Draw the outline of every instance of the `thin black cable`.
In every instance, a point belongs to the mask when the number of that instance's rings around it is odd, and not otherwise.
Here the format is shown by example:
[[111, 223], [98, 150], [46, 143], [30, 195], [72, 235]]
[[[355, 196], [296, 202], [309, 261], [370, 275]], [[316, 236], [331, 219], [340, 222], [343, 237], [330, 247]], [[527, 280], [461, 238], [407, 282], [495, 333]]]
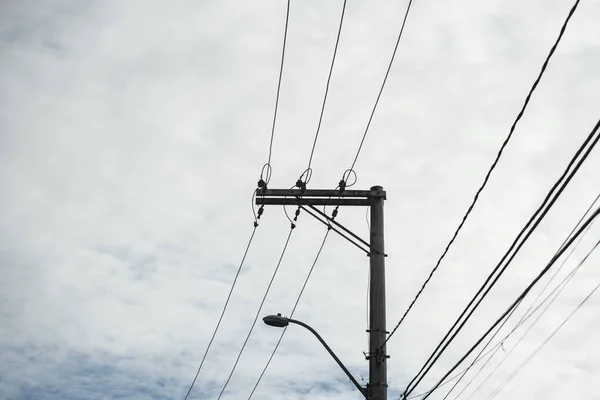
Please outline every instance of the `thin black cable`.
[[[542, 306], [546, 305], [542, 311], [542, 315], [548, 309], [569, 283], [581, 267], [587, 258], [586, 256], [546, 297], [532, 310], [530, 307], [516, 325], [498, 342], [489, 350], [475, 359], [475, 364], [479, 362], [484, 358], [491, 355], [478, 372], [479, 373], [488, 364], [499, 349], [503, 348], [502, 345], [511, 335], [539, 310]], [[452, 377], [445, 380], [438, 388], [446, 385], [460, 377], [463, 373], [471, 368], [471, 365], [456, 374]], [[579, 237], [578, 241], [567, 257], [567, 260], [580, 243], [582, 238], [586, 235], [593, 223], [593, 221], [586, 229], [583, 234]], [[431, 389], [419, 394], [408, 396], [406, 400], [422, 397], [432, 391]], [[491, 373], [474, 391], [467, 400], [471, 399], [483, 383], [489, 379]], [[459, 397], [462, 393], [461, 391], [455, 399]], [[548, 304], [545, 303], [552, 298]], [[538, 320], [539, 315], [534, 322]], [[494, 370], [492, 374], [496, 371]]]
[[497, 328], [496, 332], [492, 335], [468, 367], [463, 371], [461, 376], [456, 380], [454, 384], [443, 398], [442, 400], [446, 400], [456, 387], [462, 380], [468, 372], [474, 365], [479, 358], [485, 351], [490, 344], [494, 339], [500, 332], [504, 326], [506, 324], [517, 309], [518, 305], [516, 306], [504, 320], [501, 325]]
[[[566, 180], [562, 186], [522, 241], [504, 266], [485, 290], [483, 290], [512, 249], [525, 229], [541, 209], [540, 208], [515, 240], [504, 257], [488, 277], [482, 286], [441, 341], [418, 374], [411, 382], [407, 391], [408, 394], [416, 387], [455, 338], [462, 329], [468, 320], [510, 264], [520, 249], [534, 231], [580, 167], [600, 138], [600, 136], [598, 136]], [[483, 294], [462, 322], [458, 325], [459, 322], [476, 299], [483, 291]], [[582, 149], [581, 147], [569, 165], [566, 171], [571, 167], [573, 162]], [[458, 327], [449, 339], [448, 337], [457, 325]], [[556, 189], [556, 183], [549, 194], [549, 195]], [[598, 128], [597, 124], [592, 133], [593, 135]], [[548, 195], [542, 205], [543, 207], [548, 199]], [[564, 173], [559, 180], [564, 179]], [[586, 145], [590, 138], [583, 144]], [[410, 386], [416, 380], [412, 388]], [[445, 344], [446, 338], [448, 340]]]
[[241, 270], [243, 266], [251, 244], [254, 238], [258, 225], [255, 217], [255, 222], [253, 230], [247, 245], [243, 256], [233, 281], [231, 286], [225, 303], [217, 323], [202, 359], [194, 378], [187, 393], [185, 397], [186, 400], [190, 394], [196, 382], [203, 365], [219, 328], [228, 305], [235, 286]]
[[411, 7], [413, 1], [410, 0], [408, 4], [398, 36], [395, 45], [391, 58], [380, 89], [374, 105], [357, 151], [349, 171], [353, 171], [358, 158], [363, 146], [366, 137], [379, 102], [381, 97], [394, 61], [405, 26]]
[[477, 341], [439, 381], [423, 399], [423, 400], [430, 396], [439, 386], [481, 343], [489, 334], [517, 305], [532, 289], [562, 255], [573, 243], [589, 225], [600, 213], [600, 206], [584, 223], [571, 239], [568, 242], [551, 260], [546, 266], [532, 281], [516, 299]]
[[[468, 368], [466, 368], [461, 371], [457, 373], [453, 376], [447, 379], [442, 383], [438, 386], [440, 387], [444, 386], [452, 382], [460, 377]], [[403, 398], [401, 394], [398, 400], [409, 400], [425, 396], [431, 391], [431, 389], [421, 393], [413, 395]], [[482, 359], [492, 352], [492, 350], [500, 348], [500, 344], [497, 344], [490, 350], [474, 361], [477, 363]]]
[[[547, 304], [542, 311], [518, 340], [512, 347], [510, 350], [503, 358], [500, 362], [488, 376], [484, 382], [488, 380], [498, 369], [519, 345], [530, 332], [537, 323], [556, 299], [562, 291], [566, 285], [566, 283], [556, 294], [550, 303]], [[578, 267], [580, 267], [582, 263], [586, 261], [588, 257], [598, 245], [598, 242], [594, 247], [582, 261]], [[574, 274], [571, 274], [568, 281], [570, 281]]]
[[500, 386], [492, 392], [493, 393], [484, 400], [491, 400], [520, 372], [522, 368], [526, 366], [539, 352], [556, 334], [569, 320], [589, 299], [600, 287], [599, 283], [580, 303], [554, 331], [532, 352], [513, 372], [506, 380], [502, 382]]
[[[541, 313], [534, 321], [525, 333], [519, 340], [520, 341], [531, 329], [557, 298], [579, 269], [588, 257], [590, 253], [579, 263], [579, 264], [550, 294], [529, 314], [512, 329], [495, 347], [496, 349], [492, 355], [493, 356], [498, 349], [500, 349], [505, 340], [514, 333], [517, 328], [521, 326], [524, 322], [536, 313], [539, 308], [541, 308], [548, 299], [554, 295], [550, 302], [545, 306]], [[489, 378], [498, 368], [504, 360], [504, 358], [498, 366], [493, 370], [471, 395], [468, 399], [472, 398], [482, 384], [489, 379]], [[436, 388], [435, 386], [434, 388], [428, 391], [427, 393], [433, 392]], [[514, 346], [507, 355], [508, 356], [516, 346]]]
[[517, 124], [522, 117], [532, 95], [539, 83], [546, 69], [548, 64], [558, 45], [564, 33], [570, 19], [578, 5], [579, 0], [577, 0], [572, 8], [563, 24], [558, 37], [551, 49], [543, 65], [539, 74], [529, 92], [521, 109], [511, 127], [508, 135], [502, 144], [497, 154], [495, 159], [487, 173], [482, 184], [476, 193], [471, 203], [449, 242], [446, 246], [442, 254], [437, 261], [434, 267], [396, 326], [386, 340], [385, 344], [391, 337], [402, 323], [439, 267], [458, 235], [472, 211], [487, 183], [493, 171], [497, 165], [502, 154], [513, 134]]
[[[592, 250], [588, 254], [552, 291], [546, 296], [544, 300], [539, 304], [530, 312], [531, 307], [526, 311], [524, 316], [519, 321], [506, 335], [489, 350], [475, 359], [474, 363], [476, 364], [489, 355], [491, 355], [482, 366], [478, 373], [489, 363], [497, 351], [501, 349], [503, 344], [513, 333], [536, 313], [540, 308], [546, 304], [540, 315], [538, 315], [532, 324], [533, 326], [553, 303], [576, 274], [590, 254]], [[438, 388], [447, 385], [458, 378], [472, 367], [471, 365], [441, 383]], [[467, 400], [471, 399], [479, 389], [489, 378], [496, 370], [499, 366], [498, 364], [496, 367], [476, 389], [471, 394]], [[406, 397], [405, 400], [409, 400], [422, 397], [433, 391], [432, 388], [424, 392]], [[582, 235], [578, 240], [577, 246], [592, 224], [590, 224]], [[466, 387], [454, 398], [458, 399]], [[507, 355], [508, 356], [516, 346], [511, 349]], [[545, 303], [552, 298], [548, 304]]]
[[[336, 39], [333, 55], [330, 67], [323, 100], [320, 114], [318, 124], [313, 143], [309, 159], [308, 166], [306, 171], [311, 171], [311, 166], [313, 157], [321, 127], [322, 122], [327, 99], [329, 88], [337, 53], [342, 28], [343, 24], [346, 6], [346, 0], [344, 0], [341, 14], [339, 26]], [[304, 183], [305, 185], [310, 179], [310, 175], [307, 174], [307, 177]]]
[[[593, 224], [593, 222], [587, 229], [567, 256], [559, 266], [552, 276], [548, 281], [543, 288], [538, 294], [525, 313], [526, 315], [547, 289], [578, 247], [582, 240], [585, 236]], [[600, 198], [600, 192], [573, 228], [569, 234], [564, 240], [559, 249], [563, 247], [579, 226], [583, 221], [588, 214], [593, 208]]]
[[[266, 165], [268, 165], [267, 178], [265, 183], [268, 184], [270, 179], [271, 174], [270, 172], [271, 168], [270, 167], [272, 152], [276, 122], [278, 109], [282, 77], [284, 66], [285, 52], [286, 48], [288, 28], [290, 8], [290, 0], [287, 1], [286, 18], [285, 25], [280, 68], [277, 88], [276, 97], [272, 127], [270, 142], [269, 147], [268, 161]], [[263, 179], [264, 166], [260, 178]]]
[[225, 383], [222, 388], [218, 398], [219, 399], [221, 398], [233, 375], [247, 343], [252, 333], [258, 319], [263, 306], [282, 261], [287, 249], [291, 237], [294, 230], [293, 225], [291, 226], [286, 240], [278, 262], [260, 304], [255, 317], [248, 333], [239, 352], [235, 362], [231, 371]]
[[[553, 297], [523, 334], [495, 367], [478, 386], [469, 397], [470, 400], [474, 395], [490, 378], [499, 368], [519, 345], [556, 300], [590, 256], [596, 249], [600, 243], [599, 240], [595, 245], [570, 273], [565, 277], [540, 305], [536, 308], [532, 314], [545, 303], [548, 298]], [[505, 341], [514, 331], [514, 329], [505, 337]], [[591, 223], [588, 229], [591, 227]], [[584, 233], [582, 237], [586, 234]]]
[[[506, 340], [530, 315], [531, 310], [548, 288], [573, 254], [589, 231], [593, 224], [592, 222], [581, 236], [551, 277], [546, 283], [520, 319], [514, 329], [502, 340]], [[557, 296], [561, 293], [564, 288], [574, 276], [583, 263], [595, 248], [595, 246], [588, 254], [559, 284], [534, 310], [533, 313], [540, 307], [558, 290], [556, 295], [544, 309], [538, 319], [542, 316], [550, 305], [555, 301]], [[567, 240], [571, 237], [581, 223], [596, 203], [600, 197], [600, 193], [585, 212], [562, 243], [559, 249], [566, 244]], [[479, 375], [491, 360], [495, 352], [461, 390], [453, 400], [457, 400]], [[514, 348], [514, 346], [503, 358], [499, 364], [495, 368], [476, 388], [469, 397], [470, 400], [474, 395], [493, 374], [510, 354]], [[519, 339], [517, 344], [523, 339]], [[536, 324], [536, 320], [532, 325]]]
[[[600, 135], [596, 137], [570, 173], [568, 172], [584, 149], [593, 138], [600, 126], [600, 119], [584, 142], [572, 158], [564, 172], [551, 189], [540, 206], [529, 220], [523, 229], [519, 233], [508, 250], [494, 269], [449, 330], [416, 376], [411, 380], [404, 394], [410, 394], [428, 372], [461, 330], [477, 308], [510, 264], [521, 248], [540, 223], [562, 193], [600, 139]], [[502, 264], [507, 258], [513, 249], [515, 249], [513, 253], [501, 269]], [[530, 228], [522, 240], [521, 237], [529, 227]], [[450, 337], [451, 332], [458, 326], [457, 330]], [[469, 312], [462, 323], [459, 321]], [[478, 300], [470, 311], [467, 310]], [[554, 193], [559, 185], [562, 185], [555, 194]], [[489, 280], [493, 281], [488, 286]], [[481, 298], [477, 299], [482, 292]], [[538, 216], [540, 214], [539, 218], [533, 222]], [[554, 194], [554, 198], [550, 199]], [[497, 271], [498, 273], [494, 278]]]
[[[328, 228], [309, 271], [306, 277], [300, 292], [298, 296], [291, 312], [289, 318], [292, 318], [295, 312], [301, 298], [318, 260], [328, 237], [330, 230]], [[250, 400], [255, 392], [279, 347], [280, 344], [287, 329], [287, 325], [283, 330], [265, 366], [262, 371], [249, 396], [247, 400]]]
[[[482, 368], [484, 368], [499, 349], [503, 348], [502, 345], [512, 334], [539, 310], [542, 306], [546, 305], [542, 311], [543, 314], [556, 299], [571, 280], [580, 268], [585, 260], [584, 259], [537, 305], [532, 311], [530, 307], [516, 325], [498, 342], [489, 350], [476, 358], [475, 363], [479, 362], [484, 358], [491, 354], [490, 358], [485, 362]], [[471, 367], [469, 366], [456, 374], [439, 385], [441, 387], [446, 385], [460, 377], [460, 376]], [[415, 395], [408, 396], [405, 400], [408, 400], [423, 396], [432, 391], [431, 389]], [[577, 247], [593, 223], [587, 227], [585, 232], [580, 237], [577, 244], [573, 247]], [[474, 395], [477, 389], [470, 395], [469, 400]], [[551, 298], [552, 298], [548, 304], [545, 303]], [[572, 249], [567, 259], [573, 251]]]
[[[578, 240], [569, 253], [561, 263], [552, 276], [534, 299], [517, 324], [523, 321], [523, 320], [547, 289], [578, 247], [582, 240], [593, 224], [591, 224]], [[511, 317], [514, 312], [518, 308], [515, 308], [492, 337], [488, 341], [473, 361], [465, 371], [461, 377], [444, 397], [445, 400], [458, 384], [487, 348], [505, 324]], [[598, 195], [583, 214], [559, 247], [559, 249], [564, 246], [593, 207], [600, 197], [600, 193]], [[461, 395], [471, 384], [490, 361], [493, 356], [492, 355], [488, 360], [469, 381], [461, 390], [453, 400], [457, 400]], [[519, 303], [520, 306], [523, 303]]]

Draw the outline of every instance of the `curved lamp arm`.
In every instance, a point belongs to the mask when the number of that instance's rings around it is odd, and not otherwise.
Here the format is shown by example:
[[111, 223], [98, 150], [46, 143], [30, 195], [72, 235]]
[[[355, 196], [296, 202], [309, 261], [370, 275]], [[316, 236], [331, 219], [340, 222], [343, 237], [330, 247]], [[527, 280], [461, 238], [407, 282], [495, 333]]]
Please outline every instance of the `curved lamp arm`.
[[267, 324], [271, 326], [284, 327], [291, 323], [299, 325], [305, 328], [311, 332], [321, 343], [352, 382], [355, 386], [365, 398], [367, 397], [366, 388], [362, 387], [332, 350], [318, 333], [310, 326], [300, 321], [285, 317], [282, 317], [279, 313], [277, 316], [273, 315], [263, 318], [263, 321]]

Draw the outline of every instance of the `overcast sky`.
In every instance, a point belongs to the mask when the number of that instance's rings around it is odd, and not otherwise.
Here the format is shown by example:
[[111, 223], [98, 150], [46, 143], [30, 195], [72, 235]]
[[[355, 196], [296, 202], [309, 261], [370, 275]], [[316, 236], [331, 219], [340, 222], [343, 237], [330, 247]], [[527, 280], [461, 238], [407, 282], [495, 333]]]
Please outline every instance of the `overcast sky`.
[[[0, 0], [0, 399], [183, 399], [211, 336], [252, 229], [251, 196], [268, 153], [286, 11], [286, 1], [202, 1]], [[386, 224], [388, 331], [398, 321], [453, 233], [514, 120], [572, 4], [571, 0], [509, 0], [469, 1], [415, 0], [387, 85], [356, 167], [358, 190], [381, 184], [387, 191]], [[507, 149], [465, 228], [416, 306], [389, 343], [389, 399], [397, 398], [531, 215], [600, 116], [600, 1], [583, 0]], [[333, 188], [352, 162], [392, 52], [407, 2], [349, 0], [309, 188]], [[306, 167], [317, 124], [343, 1], [294, 0], [291, 5], [286, 58], [274, 142], [270, 188], [290, 188]], [[332, 234], [327, 242], [295, 315], [318, 330], [357, 378], [367, 378], [366, 306], [368, 259], [353, 246]], [[547, 262], [600, 190], [600, 153], [596, 149], [463, 332], [414, 393], [429, 389]], [[600, 297], [597, 293], [495, 399], [600, 399], [600, 312]], [[290, 228], [281, 207], [267, 207], [220, 330], [190, 398], [216, 400], [256, 312]], [[360, 395], [308, 331], [291, 326], [253, 399], [360, 399]], [[261, 314], [289, 314], [326, 229], [302, 213]], [[484, 399], [574, 308], [600, 280], [600, 255], [594, 253], [529, 335], [474, 397]], [[281, 332], [258, 322], [223, 399], [247, 399]], [[550, 288], [567, 275], [600, 237], [600, 223], [592, 227]], [[368, 239], [366, 209], [340, 209], [338, 220]], [[501, 360], [501, 351], [465, 395]], [[517, 342], [512, 336], [504, 345], [506, 352]], [[445, 389], [430, 398], [443, 398]]]

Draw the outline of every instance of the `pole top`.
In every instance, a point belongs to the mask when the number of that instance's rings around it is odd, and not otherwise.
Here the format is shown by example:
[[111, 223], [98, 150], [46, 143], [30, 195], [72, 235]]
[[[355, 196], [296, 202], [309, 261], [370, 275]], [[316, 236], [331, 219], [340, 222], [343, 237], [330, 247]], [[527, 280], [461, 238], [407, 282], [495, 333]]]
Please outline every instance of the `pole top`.
[[369, 197], [372, 198], [380, 198], [385, 200], [386, 198], [386, 192], [384, 191], [382, 186], [377, 185], [371, 187]]

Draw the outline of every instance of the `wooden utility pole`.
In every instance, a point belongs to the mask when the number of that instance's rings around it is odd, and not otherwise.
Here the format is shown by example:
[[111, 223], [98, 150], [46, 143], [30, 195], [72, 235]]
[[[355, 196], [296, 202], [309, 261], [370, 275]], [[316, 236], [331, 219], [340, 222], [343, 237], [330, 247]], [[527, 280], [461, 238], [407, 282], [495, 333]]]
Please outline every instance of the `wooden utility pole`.
[[[386, 194], [381, 186], [374, 186], [369, 190], [331, 190], [297, 189], [275, 189], [259, 188], [256, 192], [256, 205], [294, 205], [304, 208], [307, 212], [320, 221], [328, 225], [335, 231], [366, 252], [370, 258], [370, 285], [369, 352], [367, 356], [369, 363], [369, 382], [366, 389], [361, 392], [369, 400], [387, 400], [387, 356], [385, 347], [386, 329], [385, 265], [384, 232], [384, 218], [383, 207]], [[370, 206], [370, 239], [368, 243], [316, 208], [323, 205], [340, 206]], [[365, 244], [363, 248], [359, 243]]]

